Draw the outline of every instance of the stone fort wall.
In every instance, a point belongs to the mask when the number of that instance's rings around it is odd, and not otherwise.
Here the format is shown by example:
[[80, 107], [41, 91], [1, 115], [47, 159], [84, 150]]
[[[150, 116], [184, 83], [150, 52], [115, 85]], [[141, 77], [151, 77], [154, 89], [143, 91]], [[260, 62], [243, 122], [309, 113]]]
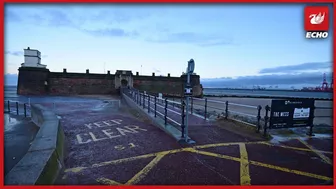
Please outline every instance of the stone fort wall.
[[[97, 94], [118, 94], [119, 91], [115, 84], [116, 78], [120, 75], [110, 74], [110, 71], [106, 74], [97, 74], [89, 73], [88, 69], [86, 73], [68, 73], [64, 68], [63, 72], [51, 72], [47, 69], [24, 67], [19, 67], [19, 74], [17, 94], [21, 95], [74, 95]], [[133, 87], [139, 90], [148, 92], [149, 93], [163, 93], [164, 95], [181, 96], [184, 91], [184, 84], [186, 80], [186, 76], [176, 77], [164, 76], [142, 76], [137, 74], [132, 76], [133, 80]], [[191, 83], [193, 87], [193, 96], [202, 96], [202, 87], [200, 83], [200, 77], [197, 75], [192, 75], [191, 79]]]

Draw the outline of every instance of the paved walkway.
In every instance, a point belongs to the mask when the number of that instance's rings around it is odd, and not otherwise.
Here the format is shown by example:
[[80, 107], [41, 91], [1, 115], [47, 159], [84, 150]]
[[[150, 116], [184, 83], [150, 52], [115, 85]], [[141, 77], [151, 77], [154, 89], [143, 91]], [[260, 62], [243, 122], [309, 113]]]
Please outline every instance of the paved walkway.
[[204, 185], [250, 185], [273, 184], [323, 184], [330, 183], [333, 177], [332, 154], [332, 139], [301, 138], [288, 140], [284, 142], [272, 143], [252, 139], [235, 134], [215, 125], [208, 126], [194, 126], [189, 135], [198, 142], [194, 145], [181, 145], [162, 131], [148, 122], [136, 118], [137, 113], [124, 107], [119, 111], [109, 102], [99, 101], [101, 102], [89, 102], [56, 104], [55, 111], [61, 118], [67, 140], [68, 150], [65, 162], [65, 170], [62, 174], [57, 184], [84, 185], [93, 185], [97, 184], [104, 185], [187, 185], [191, 184]]
[[20, 161], [27, 152], [35, 136], [39, 129], [39, 127], [34, 124], [30, 119], [31, 118], [26, 118], [22, 116], [13, 115], [13, 113], [9, 114], [4, 114], [4, 167], [4, 171], [5, 175]]

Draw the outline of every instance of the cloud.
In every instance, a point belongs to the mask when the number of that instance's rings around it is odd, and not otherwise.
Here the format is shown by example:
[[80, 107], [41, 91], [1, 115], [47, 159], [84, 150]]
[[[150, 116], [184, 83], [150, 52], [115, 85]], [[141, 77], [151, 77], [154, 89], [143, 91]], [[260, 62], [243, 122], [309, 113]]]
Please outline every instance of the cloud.
[[[312, 72], [310, 73], [287, 74], [274, 74], [254, 76], [243, 76], [235, 78], [231, 78], [229, 77], [225, 78], [205, 79], [201, 79], [201, 83], [206, 87], [239, 87], [243, 86], [264, 85], [308, 85], [317, 86], [321, 85], [323, 78], [323, 72]], [[330, 84], [331, 78], [331, 73], [327, 73], [327, 80]]]
[[21, 17], [17, 14], [14, 12], [9, 10], [5, 10], [5, 12], [4, 17], [5, 21], [18, 22], [22, 21]]
[[134, 37], [138, 36], [138, 33], [134, 31], [130, 32], [128, 32], [122, 29], [116, 28], [109, 28], [111, 29], [106, 29], [88, 30], [85, 29], [81, 30], [92, 35], [97, 36], [117, 37]]
[[153, 71], [157, 73], [160, 73], [161, 71], [155, 68], [153, 68]]
[[5, 51], [6, 56], [7, 55], [18, 56], [23, 56], [23, 51]]
[[[24, 56], [24, 52], [22, 51], [5, 51], [5, 55], [9, 55], [23, 57]], [[46, 58], [49, 56], [47, 55], [42, 55], [42, 58]]]
[[157, 39], [151, 38], [150, 38], [146, 40], [150, 42], [163, 43], [182, 43], [193, 44], [201, 46], [209, 46], [228, 45], [232, 45], [233, 43], [231, 38], [225, 38], [217, 35], [211, 34], [203, 34], [191, 32], [177, 32], [175, 33], [162, 33]]
[[270, 68], [265, 68], [259, 71], [260, 74], [280, 73], [293, 73], [298, 72], [315, 70], [324, 69], [332, 69], [332, 62], [314, 62], [312, 63], [305, 63], [294, 65], [281, 66]]
[[[37, 11], [31, 14], [26, 13], [21, 15], [10, 11], [9, 17], [13, 18], [8, 21], [12, 21], [14, 18], [19, 21], [25, 21], [43, 26], [52, 27], [64, 27], [76, 29], [80, 31], [94, 36], [115, 37], [134, 37], [139, 36], [139, 33], [135, 31], [127, 31], [123, 29], [118, 27], [110, 28], [90, 27], [84, 24], [95, 24], [100, 21], [106, 20], [106, 17], [110, 17], [106, 11], [101, 11], [97, 14], [89, 14], [92, 12], [86, 12], [86, 15], [80, 16], [55, 9], [49, 10]], [[122, 14], [118, 16], [113, 13], [114, 17], [110, 21], [114, 19], [116, 22], [127, 21], [131, 20], [135, 16], [125, 15], [127, 14]], [[105, 25], [110, 25], [105, 22], [104, 26]], [[90, 29], [92, 28], [98, 28], [96, 29]]]

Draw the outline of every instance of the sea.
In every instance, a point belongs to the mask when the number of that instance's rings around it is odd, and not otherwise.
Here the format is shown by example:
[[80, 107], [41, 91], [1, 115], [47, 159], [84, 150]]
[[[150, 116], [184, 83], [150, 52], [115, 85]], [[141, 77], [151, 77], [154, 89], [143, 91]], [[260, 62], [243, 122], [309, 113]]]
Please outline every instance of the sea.
[[[233, 96], [239, 96], [266, 97], [284, 97], [305, 98], [326, 99], [333, 99], [333, 93], [327, 92], [311, 92], [301, 91], [279, 90], [263, 90], [241, 89], [231, 89], [211, 88], [204, 88], [204, 92], [203, 90], [204, 95], [209, 95], [220, 96], [224, 95]], [[4, 89], [4, 96], [5, 100], [24, 102], [28, 102], [29, 100], [33, 100], [37, 97], [31, 96], [25, 96], [17, 95], [17, 86], [5, 86]], [[54, 97], [50, 96], [44, 100], [50, 100], [52, 97], [56, 100], [63, 100], [61, 99], [65, 97]], [[43, 98], [39, 97], [39, 101], [43, 100]], [[75, 100], [79, 98], [77, 98], [72, 99]], [[69, 98], [66, 99], [69, 100]]]
[[262, 90], [242, 89], [231, 89], [211, 88], [204, 88], [203, 92], [205, 96], [206, 95], [222, 96], [223, 95], [242, 96], [263, 97], [280, 97], [287, 98], [285, 97], [298, 98], [304, 98], [323, 99], [333, 99], [333, 93], [329, 92], [312, 92], [302, 91], [282, 90]]

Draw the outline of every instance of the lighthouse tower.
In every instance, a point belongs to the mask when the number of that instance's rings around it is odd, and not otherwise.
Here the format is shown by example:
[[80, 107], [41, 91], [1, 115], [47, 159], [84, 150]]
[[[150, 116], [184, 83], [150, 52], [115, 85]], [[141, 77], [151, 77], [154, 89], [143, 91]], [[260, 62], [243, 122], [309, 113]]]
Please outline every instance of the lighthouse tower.
[[28, 48], [24, 50], [24, 63], [22, 63], [18, 70], [19, 72], [18, 76], [17, 94], [22, 95], [32, 94], [39, 95], [47, 94], [49, 86], [48, 79], [49, 71], [46, 67], [46, 65], [41, 64], [41, 52], [37, 50], [33, 49]]
[[42, 68], [46, 68], [46, 65], [41, 64], [41, 52], [37, 50], [33, 49], [30, 49], [30, 47], [26, 48], [28, 49], [24, 49], [24, 63], [21, 64], [21, 67], [29, 67]]

